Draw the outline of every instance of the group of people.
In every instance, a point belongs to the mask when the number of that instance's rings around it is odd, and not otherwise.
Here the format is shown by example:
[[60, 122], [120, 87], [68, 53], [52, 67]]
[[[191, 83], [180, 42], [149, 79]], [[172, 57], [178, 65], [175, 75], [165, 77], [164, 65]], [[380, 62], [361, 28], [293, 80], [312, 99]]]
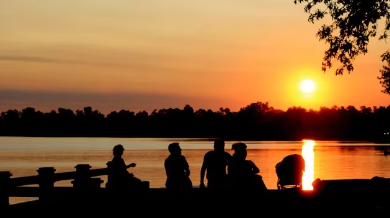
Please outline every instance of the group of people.
[[[238, 188], [243, 187], [250, 188], [265, 188], [265, 186], [260, 175], [256, 175], [260, 172], [257, 166], [251, 160], [246, 160], [247, 154], [247, 146], [243, 143], [239, 143], [233, 144], [232, 149], [236, 152], [232, 155], [225, 151], [225, 142], [222, 140], [216, 140], [214, 143], [214, 150], [210, 151], [205, 154], [200, 174], [201, 174], [200, 187], [205, 187], [204, 179], [205, 174], [208, 181], [207, 186], [209, 188]], [[165, 168], [167, 177], [166, 186], [169, 189], [179, 189], [192, 188], [192, 183], [189, 177], [190, 175], [189, 165], [185, 158], [181, 153], [181, 149], [178, 143], [172, 143], [167, 147], [170, 153], [169, 157], [165, 160]]]
[[[207, 181], [207, 188], [211, 188], [215, 189], [222, 188], [240, 188], [261, 189], [266, 190], [266, 187], [260, 175], [257, 174], [261, 171], [251, 160], [246, 160], [247, 154], [247, 146], [243, 143], [236, 143], [231, 146], [234, 151], [233, 156], [225, 151], [225, 142], [219, 139], [214, 142], [214, 150], [207, 152], [204, 156], [200, 174], [200, 188], [206, 187], [204, 180], [206, 175]], [[164, 163], [167, 178], [165, 186], [169, 189], [189, 189], [193, 187], [190, 177], [190, 168], [186, 159], [182, 154], [182, 150], [179, 143], [171, 143], [168, 147], [170, 154], [166, 159]], [[124, 149], [122, 145], [116, 145], [113, 150], [114, 157], [110, 164], [112, 171], [111, 180], [122, 181], [129, 185], [141, 181], [126, 170], [137, 165], [134, 163], [126, 165], [122, 157]], [[277, 167], [281, 164], [279, 163]], [[110, 182], [110, 174], [109, 179]]]

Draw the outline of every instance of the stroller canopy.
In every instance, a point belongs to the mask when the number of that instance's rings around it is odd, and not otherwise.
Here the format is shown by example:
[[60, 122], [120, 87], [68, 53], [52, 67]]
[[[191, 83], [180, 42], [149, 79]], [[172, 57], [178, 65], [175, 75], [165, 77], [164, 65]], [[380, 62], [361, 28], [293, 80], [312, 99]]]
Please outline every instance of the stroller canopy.
[[280, 162], [276, 165], [276, 173], [278, 177], [280, 186], [281, 185], [301, 185], [302, 181], [302, 176], [305, 169], [305, 161], [303, 157], [301, 155], [297, 154], [292, 154], [294, 155], [289, 155], [287, 156]]

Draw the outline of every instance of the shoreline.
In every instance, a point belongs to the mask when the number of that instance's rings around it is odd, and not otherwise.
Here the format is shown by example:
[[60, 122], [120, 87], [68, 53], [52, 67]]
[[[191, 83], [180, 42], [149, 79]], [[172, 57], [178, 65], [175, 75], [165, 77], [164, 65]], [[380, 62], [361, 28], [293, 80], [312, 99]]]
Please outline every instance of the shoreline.
[[[169, 136], [162, 137], [158, 136], [154, 137], [138, 136], [71, 136], [73, 135], [67, 136], [40, 136], [18, 135], [0, 135], [0, 138], [97, 138], [116, 139], [114, 138], [123, 139], [161, 139], [165, 140], [172, 139], [174, 140], [181, 139], [181, 141], [209, 141], [211, 142], [219, 138], [216, 137], [209, 137], [211, 138], [203, 137], [167, 137]], [[336, 142], [344, 144], [345, 143], [364, 143], [385, 144], [389, 144], [389, 143], [372, 140], [351, 140], [329, 139], [315, 139], [307, 138], [299, 140], [300, 139], [271, 139], [249, 138], [222, 138], [226, 141], [238, 141], [249, 142], [253, 141], [258, 142], [300, 142], [304, 140], [312, 140], [318, 142]]]

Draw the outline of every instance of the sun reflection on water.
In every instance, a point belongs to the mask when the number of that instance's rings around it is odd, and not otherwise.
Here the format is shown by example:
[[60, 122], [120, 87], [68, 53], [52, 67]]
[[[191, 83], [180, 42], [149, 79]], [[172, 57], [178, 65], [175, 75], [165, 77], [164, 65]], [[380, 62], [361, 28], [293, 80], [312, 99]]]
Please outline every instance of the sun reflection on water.
[[305, 161], [305, 171], [303, 175], [302, 182], [302, 189], [305, 190], [313, 190], [312, 182], [314, 181], [314, 150], [315, 141], [311, 140], [303, 140], [302, 153], [302, 155]]

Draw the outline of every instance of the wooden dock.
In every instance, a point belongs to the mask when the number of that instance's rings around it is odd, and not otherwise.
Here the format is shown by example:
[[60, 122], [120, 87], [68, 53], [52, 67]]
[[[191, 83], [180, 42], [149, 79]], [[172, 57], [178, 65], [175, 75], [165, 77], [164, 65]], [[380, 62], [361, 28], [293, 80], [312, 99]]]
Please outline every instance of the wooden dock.
[[[142, 182], [141, 186], [135, 189], [119, 190], [105, 188], [101, 179], [93, 177], [107, 175], [107, 168], [99, 169], [93, 169], [88, 165], [83, 164], [75, 166], [75, 172], [55, 173], [55, 169], [50, 167], [39, 168], [35, 176], [12, 178], [11, 172], [0, 172], [0, 211], [15, 215], [21, 215], [27, 213], [52, 215], [51, 211], [60, 211], [64, 214], [74, 215], [82, 213], [100, 215], [105, 212], [113, 213], [120, 212], [139, 214], [143, 216], [157, 216], [177, 214], [202, 215], [213, 213], [218, 216], [242, 216], [246, 213], [272, 212], [273, 214], [292, 213], [301, 214], [305, 213], [309, 214], [313, 211], [324, 213], [338, 213], [342, 211], [350, 214], [354, 213], [358, 214], [365, 213], [390, 216], [390, 179], [380, 178], [353, 180], [317, 180], [313, 183], [314, 191], [288, 190], [273, 190], [261, 191], [244, 189], [240, 190], [233, 189], [215, 190], [204, 188], [194, 188], [183, 193], [175, 193], [164, 188], [150, 188], [148, 181]], [[36, 197], [40, 200], [10, 205], [9, 203], [9, 197]], [[72, 180], [73, 187], [55, 187], [55, 181]], [[38, 187], [25, 187], [28, 185], [38, 185]]]

